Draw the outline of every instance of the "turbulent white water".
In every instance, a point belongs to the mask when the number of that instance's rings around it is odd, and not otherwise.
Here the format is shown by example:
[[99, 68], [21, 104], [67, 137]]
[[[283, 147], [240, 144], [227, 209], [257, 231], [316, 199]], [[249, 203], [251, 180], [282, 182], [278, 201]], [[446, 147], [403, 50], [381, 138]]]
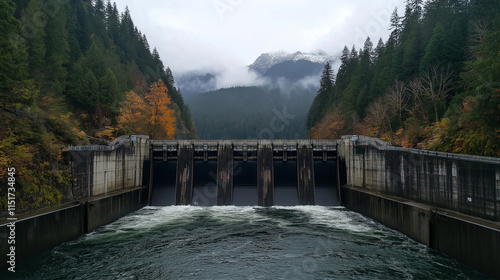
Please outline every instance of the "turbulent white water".
[[233, 206], [213, 207], [172, 206], [168, 207], [147, 207], [71, 242], [66, 243], [20, 264], [15, 276], [24, 279], [476, 279], [484, 276], [459, 264], [455, 261], [429, 250], [424, 246], [363, 216], [340, 207], [303, 206], [287, 207], [237, 207]]

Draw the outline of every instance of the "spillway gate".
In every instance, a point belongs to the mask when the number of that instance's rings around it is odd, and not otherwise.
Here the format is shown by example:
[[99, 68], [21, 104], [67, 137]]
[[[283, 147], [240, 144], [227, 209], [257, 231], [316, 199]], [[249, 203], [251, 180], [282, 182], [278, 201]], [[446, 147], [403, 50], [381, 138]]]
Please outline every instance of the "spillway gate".
[[150, 161], [145, 166], [144, 175], [149, 182], [149, 203], [154, 206], [181, 205], [221, 206], [226, 205], [257, 205], [261, 206], [284, 205], [340, 205], [337, 148], [339, 144], [337, 140], [150, 140]]

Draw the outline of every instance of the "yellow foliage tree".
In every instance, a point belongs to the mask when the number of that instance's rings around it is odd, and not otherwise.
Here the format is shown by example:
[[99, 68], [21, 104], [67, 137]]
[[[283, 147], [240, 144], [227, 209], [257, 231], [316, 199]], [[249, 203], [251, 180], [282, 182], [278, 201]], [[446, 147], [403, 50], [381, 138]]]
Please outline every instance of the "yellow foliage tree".
[[144, 96], [134, 91], [129, 91], [126, 95], [127, 100], [121, 103], [120, 113], [117, 119], [118, 123], [120, 129], [127, 133], [134, 134], [144, 134], [149, 135], [154, 139], [173, 139], [175, 132], [175, 122], [176, 124], [175, 112], [171, 105], [171, 99], [168, 94], [168, 89], [162, 80], [159, 80], [151, 85], [151, 86]]
[[160, 138], [173, 139], [175, 131], [175, 111], [170, 107], [171, 103], [171, 99], [168, 95], [168, 89], [161, 79], [152, 85], [146, 96], [149, 106], [149, 113], [150, 135], [155, 139]]
[[118, 125], [120, 129], [129, 134], [137, 133], [138, 134], [149, 134], [147, 131], [146, 119], [145, 116], [147, 112], [147, 105], [145, 99], [141, 95], [134, 91], [130, 91], [126, 93], [126, 99], [123, 103], [122, 101], [119, 115], [117, 119]]
[[115, 137], [115, 133], [116, 133], [118, 129], [111, 126], [107, 126], [102, 130], [97, 132], [95, 135], [97, 137], [105, 139], [109, 141], [113, 140]]

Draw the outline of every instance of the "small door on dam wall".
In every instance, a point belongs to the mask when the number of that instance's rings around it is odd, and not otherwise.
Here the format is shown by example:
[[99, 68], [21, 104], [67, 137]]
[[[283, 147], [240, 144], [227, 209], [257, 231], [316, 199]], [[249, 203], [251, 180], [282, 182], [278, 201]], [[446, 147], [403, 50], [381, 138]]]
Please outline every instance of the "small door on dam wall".
[[174, 160], [165, 162], [163, 161], [155, 161], [154, 163], [153, 184], [151, 200], [151, 206], [170, 206], [175, 204], [175, 185], [177, 164], [178, 163]]
[[217, 205], [217, 194], [216, 190], [217, 170], [217, 160], [208, 160], [207, 162], [200, 160], [194, 160], [193, 181], [193, 193], [191, 205], [200, 206], [213, 206]]
[[241, 161], [234, 161], [233, 178], [233, 204], [237, 206], [253, 206], [258, 205], [257, 182], [257, 160], [248, 160], [247, 162]]
[[297, 161], [293, 160], [283, 161], [275, 159], [274, 163], [274, 206], [294, 206], [299, 205], [298, 196], [297, 173]]
[[336, 161], [314, 161], [314, 168], [315, 190], [316, 205], [327, 206], [340, 206], [340, 203], [338, 195], [337, 182], [337, 178]]

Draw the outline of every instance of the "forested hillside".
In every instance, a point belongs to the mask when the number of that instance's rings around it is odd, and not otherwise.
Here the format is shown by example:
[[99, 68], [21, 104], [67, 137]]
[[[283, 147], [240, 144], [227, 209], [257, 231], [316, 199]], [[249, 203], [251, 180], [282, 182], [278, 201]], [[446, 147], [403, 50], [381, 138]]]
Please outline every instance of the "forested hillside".
[[375, 46], [369, 37], [361, 49], [345, 47], [342, 53], [342, 63], [335, 76], [329, 64], [324, 69], [320, 88], [308, 115], [308, 135], [312, 138], [337, 138], [345, 134], [362, 134], [378, 137], [406, 147], [416, 147], [442, 151], [494, 156], [500, 156], [500, 2], [496, 0], [433, 0], [425, 2], [421, 0], [408, 0], [405, 11], [393, 11], [389, 27], [392, 32], [386, 43], [380, 40]]
[[[67, 192], [71, 177], [66, 170], [63, 152], [68, 145], [83, 144], [111, 139], [124, 133], [139, 133], [162, 137], [191, 138], [196, 137], [196, 132], [187, 107], [175, 86], [170, 68], [165, 68], [156, 49], [151, 50], [145, 35], [140, 32], [134, 24], [128, 9], [120, 13], [115, 4], [98, 0], [43, 1], [39, 0], [0, 0], [0, 182], [1, 186], [0, 205], [5, 209], [7, 200], [7, 168], [14, 167], [16, 171], [17, 208], [24, 209], [56, 204], [72, 194]], [[165, 123], [148, 122], [151, 113], [157, 114], [157, 119]], [[142, 107], [130, 106], [133, 97]], [[162, 102], [163, 106], [156, 106], [156, 111], [151, 110], [155, 102]], [[132, 114], [138, 126], [129, 121]]]
[[298, 87], [284, 94], [279, 88], [267, 86], [255, 87], [234, 87], [192, 95], [186, 98], [186, 103], [190, 106], [194, 120], [197, 126], [200, 139], [294, 139], [307, 137], [305, 124], [308, 109], [314, 97], [314, 92]]

